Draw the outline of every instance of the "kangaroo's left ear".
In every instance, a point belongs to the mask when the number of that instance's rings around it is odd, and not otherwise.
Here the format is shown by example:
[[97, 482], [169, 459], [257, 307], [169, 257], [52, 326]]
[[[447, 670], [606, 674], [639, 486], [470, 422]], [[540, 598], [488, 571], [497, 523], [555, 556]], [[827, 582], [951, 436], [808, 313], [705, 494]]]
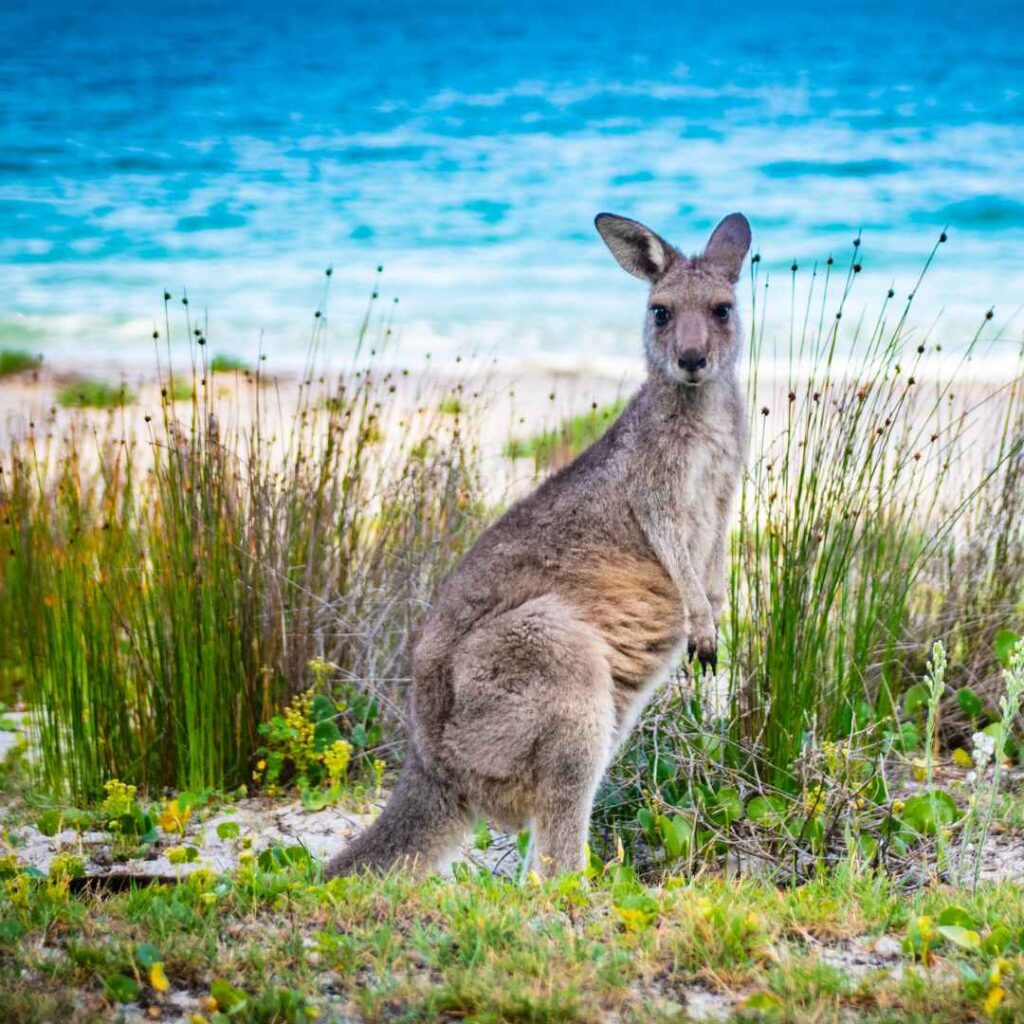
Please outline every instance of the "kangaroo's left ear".
[[741, 213], [736, 212], [726, 216], [712, 232], [704, 252], [704, 259], [718, 266], [734, 282], [738, 280], [744, 259], [751, 243], [751, 229], [747, 218]]
[[628, 218], [608, 213], [599, 213], [595, 219], [595, 226], [618, 263], [630, 274], [653, 283], [662, 277], [675, 257], [675, 249], [656, 233], [644, 225]]

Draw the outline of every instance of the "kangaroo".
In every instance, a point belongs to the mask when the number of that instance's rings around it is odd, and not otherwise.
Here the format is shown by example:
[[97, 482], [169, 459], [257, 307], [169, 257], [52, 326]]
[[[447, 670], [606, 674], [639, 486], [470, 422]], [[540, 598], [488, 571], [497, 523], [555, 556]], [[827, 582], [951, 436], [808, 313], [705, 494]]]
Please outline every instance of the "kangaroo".
[[689, 259], [642, 223], [604, 212], [596, 217], [597, 230], [622, 268], [651, 285], [642, 329], [648, 378], [604, 436], [512, 508], [484, 532], [442, 586], [413, 652], [408, 751], [396, 789], [378, 819], [326, 865], [328, 877], [364, 868], [430, 870], [442, 863], [481, 815], [511, 829], [532, 827], [531, 864], [542, 876], [582, 869], [595, 791], [616, 749], [625, 740], [649, 697], [687, 651], [703, 665], [715, 666], [717, 629], [724, 601], [726, 530], [746, 450], [746, 409], [736, 372], [741, 334], [736, 315], [735, 288], [751, 238], [748, 219], [736, 212], [719, 222], [701, 255]]

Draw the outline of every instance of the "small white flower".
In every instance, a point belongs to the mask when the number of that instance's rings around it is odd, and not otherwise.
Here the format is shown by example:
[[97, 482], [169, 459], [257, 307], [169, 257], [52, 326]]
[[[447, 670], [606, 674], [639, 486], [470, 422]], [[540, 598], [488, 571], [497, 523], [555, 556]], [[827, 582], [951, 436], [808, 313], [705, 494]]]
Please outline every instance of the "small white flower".
[[978, 770], [983, 770], [993, 759], [995, 751], [995, 738], [983, 732], [977, 732], [972, 735], [972, 758]]

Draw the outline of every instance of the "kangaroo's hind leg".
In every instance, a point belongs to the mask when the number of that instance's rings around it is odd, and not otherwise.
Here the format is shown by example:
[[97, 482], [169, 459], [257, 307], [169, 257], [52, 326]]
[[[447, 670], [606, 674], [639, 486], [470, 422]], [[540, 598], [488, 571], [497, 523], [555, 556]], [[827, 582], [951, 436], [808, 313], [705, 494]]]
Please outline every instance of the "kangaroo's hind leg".
[[532, 866], [541, 876], [550, 876], [566, 870], [581, 871], [586, 867], [585, 852], [594, 798], [610, 757], [613, 744], [609, 700], [607, 713], [600, 703], [587, 705], [572, 719], [552, 719], [550, 732], [537, 747], [538, 770], [533, 810]]
[[478, 627], [463, 643], [453, 662], [453, 710], [444, 732], [444, 758], [459, 777], [465, 792], [480, 811], [507, 824], [533, 823], [535, 866], [544, 874], [583, 869], [585, 844], [594, 795], [612, 751], [615, 717], [608, 654], [602, 638], [557, 597], [550, 595], [532, 600]]

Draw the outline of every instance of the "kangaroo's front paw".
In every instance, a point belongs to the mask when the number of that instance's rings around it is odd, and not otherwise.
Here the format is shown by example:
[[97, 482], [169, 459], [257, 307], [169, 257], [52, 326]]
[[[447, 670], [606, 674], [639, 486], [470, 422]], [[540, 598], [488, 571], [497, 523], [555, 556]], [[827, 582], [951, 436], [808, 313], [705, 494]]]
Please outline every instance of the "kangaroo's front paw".
[[717, 671], [717, 633], [714, 620], [709, 616], [697, 620], [688, 632], [688, 651], [690, 662], [695, 656], [701, 668], [710, 668], [712, 672]]

